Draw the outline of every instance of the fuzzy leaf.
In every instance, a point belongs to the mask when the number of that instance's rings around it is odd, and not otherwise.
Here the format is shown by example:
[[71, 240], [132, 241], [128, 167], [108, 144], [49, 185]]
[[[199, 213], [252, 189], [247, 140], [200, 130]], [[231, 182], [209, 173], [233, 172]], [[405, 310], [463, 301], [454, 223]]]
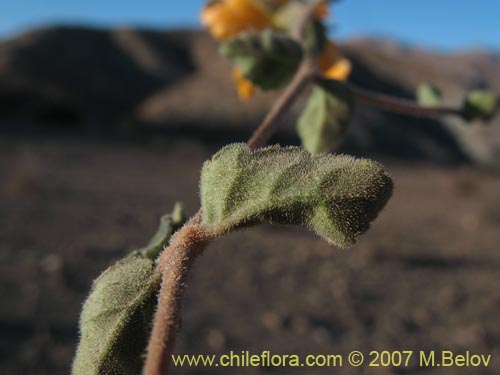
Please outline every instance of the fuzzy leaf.
[[342, 82], [331, 80], [325, 80], [321, 86], [315, 87], [310, 95], [308, 102], [297, 123], [297, 131], [304, 147], [310, 152], [314, 154], [325, 153], [333, 151], [343, 140], [346, 132], [350, 123], [354, 107], [354, 101], [350, 91]]
[[217, 230], [225, 232], [242, 227], [263, 222], [300, 225], [308, 227], [329, 242], [341, 247], [351, 246], [355, 243], [359, 235], [366, 231], [370, 223], [384, 206], [392, 192], [392, 181], [380, 164], [364, 159], [355, 159], [349, 156], [330, 155], [326, 154], [314, 156], [300, 147], [285, 147], [274, 146], [252, 151], [245, 144], [233, 144], [223, 148], [203, 165], [200, 188], [204, 224]]
[[475, 90], [468, 93], [465, 99], [463, 107], [463, 116], [466, 121], [472, 121], [478, 119], [482, 119], [486, 120], [493, 116], [500, 107], [500, 94], [486, 90]]
[[155, 266], [154, 261], [136, 254], [120, 261], [106, 270], [94, 283], [91, 293], [84, 305], [80, 322], [81, 332], [81, 338], [73, 368], [73, 375], [139, 375], [142, 367], [142, 355], [146, 347], [155, 306], [155, 297], [160, 284], [161, 277], [159, 273], [155, 273]]
[[141, 373], [143, 364], [143, 354], [148, 342], [160, 284], [161, 276], [156, 270], [155, 259], [159, 254], [177, 228], [181, 226], [186, 219], [177, 205], [174, 214], [163, 216], [159, 229], [148, 246], [133, 252], [104, 271], [94, 282], [89, 296], [84, 304], [80, 320], [81, 337], [72, 369], [72, 375], [137, 375]]
[[302, 50], [300, 44], [284, 34], [283, 34], [268, 29], [262, 32], [249, 31], [240, 33], [238, 36], [222, 44], [220, 48], [221, 54], [230, 61], [241, 69], [243, 77], [249, 80], [254, 84], [264, 90], [274, 89], [279, 87], [288, 82], [297, 69], [302, 57]]
[[442, 97], [441, 91], [436, 87], [429, 83], [422, 83], [417, 87], [416, 98], [417, 96], [417, 101], [421, 106], [426, 107], [434, 107], [439, 105], [441, 101]]

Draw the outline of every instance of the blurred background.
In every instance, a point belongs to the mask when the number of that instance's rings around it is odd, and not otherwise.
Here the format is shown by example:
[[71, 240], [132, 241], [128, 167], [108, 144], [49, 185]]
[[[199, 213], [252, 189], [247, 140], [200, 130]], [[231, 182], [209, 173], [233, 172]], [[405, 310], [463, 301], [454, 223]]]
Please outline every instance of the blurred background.
[[[245, 141], [273, 103], [277, 93], [264, 93], [243, 104], [236, 97], [229, 66], [217, 53], [217, 45], [200, 26], [197, 18], [204, 1], [26, 1], [2, 1], [0, 16], [0, 276], [0, 374], [54, 375], [68, 374], [78, 335], [78, 314], [93, 280], [102, 270], [132, 249], [144, 245], [156, 229], [160, 216], [181, 200], [191, 215], [199, 208], [198, 184], [200, 165], [226, 143]], [[303, 229], [269, 226], [235, 233], [211, 245], [194, 269], [184, 306], [184, 322], [177, 348], [178, 353], [221, 353], [244, 350], [296, 354], [321, 353], [347, 353], [352, 350], [456, 350], [492, 354], [491, 366], [476, 373], [500, 374], [500, 248], [500, 117], [487, 124], [465, 124], [453, 116], [432, 120], [396, 115], [360, 105], [341, 152], [383, 161], [396, 183], [393, 199], [354, 249], [338, 250]], [[500, 89], [500, 3], [494, 0], [454, 1], [343, 0], [331, 7], [330, 32], [354, 66], [350, 81], [367, 89], [412, 99], [418, 83], [429, 80], [442, 90], [449, 104], [460, 104], [466, 91], [476, 88]], [[411, 366], [405, 369], [379, 368], [377, 374], [469, 374], [470, 369], [428, 369]], [[299, 144], [293, 122], [304, 104], [299, 101], [273, 142]], [[238, 374], [305, 373], [293, 369], [247, 368]], [[221, 370], [185, 368], [173, 372], [183, 374], [219, 374]], [[307, 373], [331, 373], [331, 369], [313, 371]], [[352, 373], [345, 367], [335, 373]]]

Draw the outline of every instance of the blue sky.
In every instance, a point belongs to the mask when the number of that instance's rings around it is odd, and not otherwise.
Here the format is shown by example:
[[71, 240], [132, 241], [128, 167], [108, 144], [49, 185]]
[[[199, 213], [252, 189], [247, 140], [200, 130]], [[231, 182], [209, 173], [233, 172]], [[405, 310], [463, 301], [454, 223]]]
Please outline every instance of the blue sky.
[[[333, 7], [336, 26], [334, 35], [340, 38], [366, 35], [390, 37], [399, 41], [437, 49], [453, 50], [479, 47], [500, 50], [500, 28], [499, 24], [500, 0], [343, 0]], [[185, 26], [194, 27], [199, 26], [197, 17], [204, 0], [63, 0], [1, 0], [0, 15], [0, 38], [4, 38], [31, 27], [56, 23], [85, 24], [100, 26], [143, 26], [156, 28]]]

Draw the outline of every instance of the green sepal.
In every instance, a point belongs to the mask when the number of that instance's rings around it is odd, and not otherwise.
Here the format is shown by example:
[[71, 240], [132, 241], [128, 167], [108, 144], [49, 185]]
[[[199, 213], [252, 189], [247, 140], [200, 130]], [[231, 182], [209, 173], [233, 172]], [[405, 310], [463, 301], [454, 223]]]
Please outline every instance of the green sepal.
[[234, 38], [220, 45], [220, 50], [221, 54], [232, 63], [240, 68], [244, 77], [263, 90], [277, 89], [289, 81], [297, 69], [302, 59], [302, 48], [298, 43], [286, 35], [266, 28], [263, 32], [248, 31], [240, 33]]
[[311, 93], [305, 108], [298, 120], [297, 129], [300, 138], [304, 147], [313, 154], [325, 153], [333, 151], [344, 139], [351, 120], [354, 109], [354, 100], [351, 91], [346, 85], [339, 81], [331, 80], [323, 80], [320, 85], [315, 87]]
[[177, 204], [173, 214], [163, 216], [158, 230], [148, 246], [133, 252], [107, 269], [94, 281], [90, 294], [83, 306], [80, 322], [80, 340], [72, 368], [72, 375], [137, 375], [141, 373], [144, 359], [144, 354], [149, 338], [161, 280], [161, 276], [156, 267], [155, 260], [174, 232], [185, 222], [181, 207]]
[[435, 107], [440, 105], [442, 98], [442, 94], [440, 90], [435, 86], [431, 84], [426, 82], [427, 83], [422, 83], [418, 85], [416, 92], [417, 101], [421, 106], [426, 107]]
[[464, 101], [463, 108], [463, 116], [466, 121], [473, 121], [478, 119], [483, 120], [489, 120], [500, 108], [500, 94], [489, 90], [473, 90], [468, 93]]
[[285, 147], [273, 146], [251, 151], [246, 144], [233, 144], [225, 147], [204, 164], [200, 184], [203, 224], [221, 233], [263, 222], [302, 225], [314, 231], [329, 242], [341, 247], [347, 247], [353, 245], [361, 234], [367, 230], [370, 223], [384, 206], [392, 193], [392, 180], [380, 164], [364, 159], [356, 159], [349, 156], [325, 154], [314, 156], [300, 147]]

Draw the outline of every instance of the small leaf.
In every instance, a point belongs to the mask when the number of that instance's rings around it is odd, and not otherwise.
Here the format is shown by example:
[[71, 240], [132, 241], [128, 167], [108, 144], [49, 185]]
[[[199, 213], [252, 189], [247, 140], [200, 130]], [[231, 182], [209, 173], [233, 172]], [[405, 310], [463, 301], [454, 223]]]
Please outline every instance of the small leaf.
[[278, 88], [290, 80], [297, 69], [302, 57], [302, 50], [300, 45], [285, 34], [282, 34], [268, 29], [262, 32], [242, 32], [236, 37], [222, 44], [220, 48], [221, 54], [230, 61], [241, 69], [243, 77], [249, 80], [261, 89], [266, 90]]
[[349, 156], [327, 155], [313, 156], [302, 148], [273, 146], [252, 151], [245, 144], [233, 144], [225, 147], [204, 164], [200, 184], [203, 215], [203, 224], [220, 232], [225, 232], [249, 225], [265, 222], [302, 225], [308, 227], [329, 242], [342, 247], [352, 246], [359, 236], [368, 229], [370, 223], [384, 206], [392, 192], [392, 180], [379, 164], [363, 159], [355, 159]]
[[347, 86], [338, 81], [330, 80], [325, 80], [322, 85], [314, 88], [311, 94], [305, 108], [298, 121], [297, 127], [298, 133], [305, 148], [310, 152], [314, 154], [325, 153], [333, 151], [343, 140], [351, 120], [352, 115], [354, 108], [354, 101], [351, 93]]
[[143, 354], [148, 343], [154, 311], [157, 301], [156, 297], [160, 286], [161, 276], [156, 269], [155, 260], [172, 235], [183, 223], [185, 219], [180, 206], [176, 205], [173, 214], [163, 216], [159, 229], [148, 246], [133, 252], [104, 271], [94, 282], [89, 296], [84, 304], [80, 320], [81, 336], [72, 370], [72, 375], [137, 375], [141, 373], [143, 364]]
[[[316, 56], [321, 53], [327, 40], [327, 30], [323, 23], [316, 17], [307, 22], [304, 28], [302, 43], [306, 54], [312, 56]], [[304, 2], [294, 1], [290, 1], [276, 12], [273, 17], [273, 23], [278, 28], [291, 32], [303, 16], [310, 4]]]
[[327, 34], [327, 30], [321, 21], [316, 20], [312, 20], [305, 25], [304, 33], [303, 42], [304, 49], [307, 55], [316, 57], [320, 54], [328, 40]]
[[440, 90], [435, 86], [429, 83], [421, 83], [417, 88], [416, 95], [417, 101], [421, 106], [426, 107], [434, 107], [440, 104], [442, 98], [442, 94]]
[[475, 90], [468, 93], [464, 101], [463, 108], [463, 116], [466, 121], [473, 121], [477, 119], [487, 120], [493, 116], [500, 108], [500, 94], [487, 90]]
[[140, 254], [153, 260], [155, 260], [168, 243], [169, 240], [173, 233], [182, 226], [186, 219], [181, 203], [177, 202], [175, 205], [172, 213], [162, 216], [159, 227], [156, 233], [146, 247], [136, 250]]

